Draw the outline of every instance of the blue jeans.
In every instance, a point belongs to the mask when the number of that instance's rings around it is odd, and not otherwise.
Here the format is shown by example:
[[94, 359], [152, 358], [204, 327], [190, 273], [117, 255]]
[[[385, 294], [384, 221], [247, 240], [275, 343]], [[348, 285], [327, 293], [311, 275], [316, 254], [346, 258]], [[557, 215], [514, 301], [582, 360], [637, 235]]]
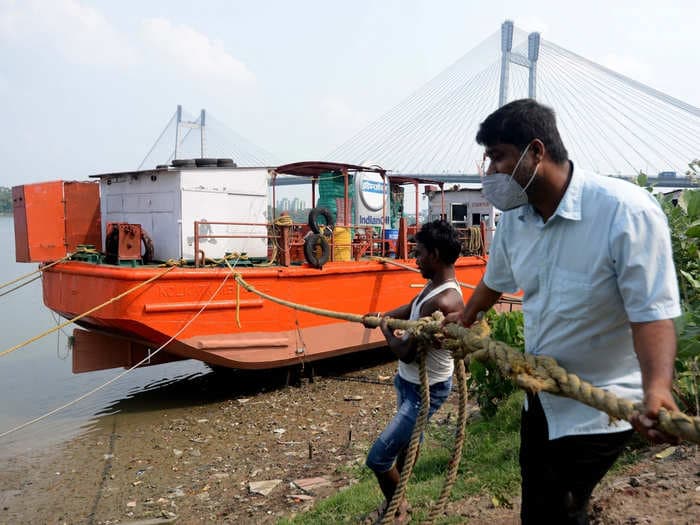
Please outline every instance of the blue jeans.
[[[420, 390], [420, 385], [406, 381], [397, 374], [394, 379], [394, 384], [397, 392], [398, 404], [398, 409], [397, 413], [372, 446], [368, 454], [366, 465], [376, 473], [382, 473], [391, 470], [400, 452], [407, 447], [418, 416], [421, 403]], [[429, 418], [440, 408], [449, 395], [452, 385], [452, 378], [430, 386], [430, 397]]]

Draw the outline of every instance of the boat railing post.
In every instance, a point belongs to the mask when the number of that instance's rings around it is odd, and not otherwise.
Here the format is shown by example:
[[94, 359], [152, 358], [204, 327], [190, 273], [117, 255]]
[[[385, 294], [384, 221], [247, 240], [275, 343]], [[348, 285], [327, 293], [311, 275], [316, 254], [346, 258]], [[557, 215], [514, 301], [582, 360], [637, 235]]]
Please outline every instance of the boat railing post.
[[415, 222], [416, 230], [418, 230], [419, 224], [419, 185], [418, 181], [414, 181], [415, 197]]
[[200, 253], [199, 244], [199, 221], [194, 221], [194, 251], [195, 267], [199, 267], [199, 251]]
[[347, 168], [343, 168], [342, 172], [344, 179], [344, 217], [343, 224], [346, 228], [349, 223], [349, 214], [351, 206], [349, 195], [349, 179], [348, 172]]
[[445, 219], [446, 218], [445, 205], [445, 200], [444, 183], [440, 181], [439, 185], [441, 194], [441, 219]]

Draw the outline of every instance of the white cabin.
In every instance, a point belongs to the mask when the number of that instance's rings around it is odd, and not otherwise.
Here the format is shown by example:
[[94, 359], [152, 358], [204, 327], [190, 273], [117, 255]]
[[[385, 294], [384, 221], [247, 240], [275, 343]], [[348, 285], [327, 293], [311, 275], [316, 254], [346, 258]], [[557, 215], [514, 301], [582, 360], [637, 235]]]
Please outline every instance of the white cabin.
[[[228, 252], [246, 253], [250, 257], [267, 257], [267, 240], [268, 168], [222, 167], [210, 166], [192, 167], [162, 167], [152, 170], [97, 175], [100, 181], [102, 238], [106, 239], [105, 230], [108, 223], [123, 223], [140, 224], [154, 242], [154, 259], [195, 259], [194, 236], [194, 222], [201, 221], [199, 235], [231, 235], [227, 238], [200, 238], [200, 247], [208, 258], [221, 258]], [[217, 222], [255, 223], [234, 225], [212, 224]]]

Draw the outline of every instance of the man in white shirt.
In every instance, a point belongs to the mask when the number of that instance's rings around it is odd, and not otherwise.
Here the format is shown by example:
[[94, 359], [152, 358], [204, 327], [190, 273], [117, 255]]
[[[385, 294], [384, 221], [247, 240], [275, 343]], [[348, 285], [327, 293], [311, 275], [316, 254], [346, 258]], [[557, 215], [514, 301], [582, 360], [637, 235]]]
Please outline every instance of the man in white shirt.
[[[419, 366], [416, 360], [417, 346], [416, 339], [394, 333], [387, 325], [386, 317], [415, 320], [428, 316], [439, 309], [444, 315], [459, 314], [463, 307], [462, 295], [459, 285], [456, 281], [454, 264], [460, 253], [461, 245], [452, 226], [444, 221], [437, 220], [423, 225], [416, 235], [416, 263], [422, 274], [428, 281], [424, 289], [409, 303], [386, 313], [380, 325], [389, 347], [399, 360], [398, 372], [394, 379], [398, 402], [397, 413], [370, 449], [366, 464], [375, 473], [386, 502], [371, 515], [371, 520], [376, 522], [395, 492], [406, 457], [406, 452], [421, 404]], [[426, 362], [430, 391], [429, 417], [438, 410], [447, 398], [451, 390], [454, 363], [449, 350], [435, 347], [428, 352]], [[405, 503], [397, 510], [396, 523], [402, 523], [407, 520]], [[367, 314], [367, 316], [375, 316], [380, 314]]]
[[[523, 290], [526, 352], [553, 357], [566, 369], [586, 381], [624, 397], [644, 401], [646, 412], [635, 417], [634, 428], [653, 441], [673, 440], [652, 427], [660, 407], [677, 409], [671, 393], [676, 345], [673, 318], [680, 315], [679, 297], [667, 221], [656, 200], [647, 191], [627, 182], [574, 169], [559, 135], [553, 110], [526, 98], [500, 107], [481, 124], [476, 140], [486, 148], [483, 184], [484, 195], [503, 212], [490, 251], [486, 273], [460, 315], [449, 317], [470, 327], [479, 312], [488, 310], [502, 294]], [[591, 492], [621, 452], [632, 432], [629, 422], [611, 422], [607, 415], [572, 399], [542, 393], [528, 396], [521, 425], [522, 523], [588, 524], [588, 502]]]

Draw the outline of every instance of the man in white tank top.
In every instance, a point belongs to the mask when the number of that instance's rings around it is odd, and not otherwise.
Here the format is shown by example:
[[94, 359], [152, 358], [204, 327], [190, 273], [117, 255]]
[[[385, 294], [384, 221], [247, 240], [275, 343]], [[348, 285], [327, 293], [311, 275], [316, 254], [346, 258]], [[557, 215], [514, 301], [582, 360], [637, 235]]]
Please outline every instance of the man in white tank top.
[[[412, 302], [385, 313], [380, 326], [390, 349], [399, 359], [398, 372], [394, 380], [398, 401], [398, 412], [370, 449], [366, 463], [368, 467], [374, 471], [386, 501], [374, 514], [379, 518], [386, 503], [391, 500], [399, 480], [411, 434], [415, 425], [420, 407], [420, 383], [416, 341], [406, 335], [394, 332], [387, 327], [386, 317], [415, 320], [428, 316], [439, 310], [445, 315], [462, 311], [463, 305], [461, 290], [455, 279], [454, 263], [459, 256], [461, 247], [455, 231], [448, 222], [436, 220], [423, 226], [416, 236], [416, 263], [422, 274], [428, 281], [425, 287]], [[429, 352], [426, 360], [430, 390], [430, 403], [429, 418], [443, 404], [451, 391], [454, 363], [449, 351], [436, 347]], [[397, 512], [397, 522], [402, 523], [407, 520], [406, 505], [402, 504]], [[367, 316], [381, 315], [374, 313]]]

